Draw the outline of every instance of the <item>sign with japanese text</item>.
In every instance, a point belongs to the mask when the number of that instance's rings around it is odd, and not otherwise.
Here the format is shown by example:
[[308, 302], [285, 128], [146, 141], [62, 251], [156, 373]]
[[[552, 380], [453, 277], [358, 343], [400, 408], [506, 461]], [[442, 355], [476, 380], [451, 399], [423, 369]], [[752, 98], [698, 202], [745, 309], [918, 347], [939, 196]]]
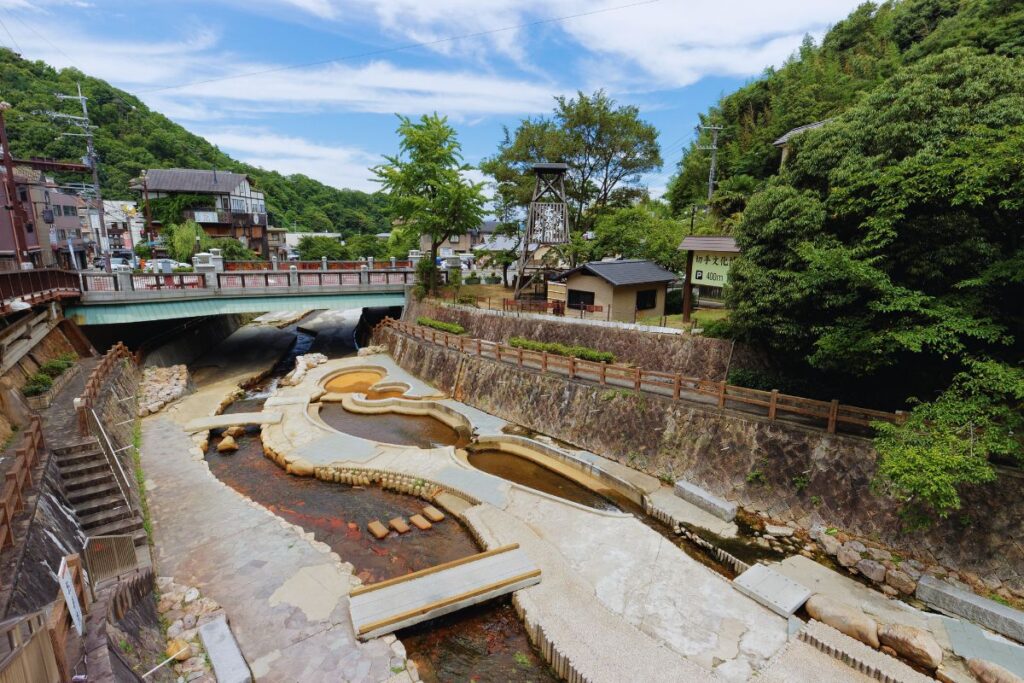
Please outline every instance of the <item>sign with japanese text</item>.
[[83, 635], [84, 631], [84, 623], [81, 605], [76, 591], [72, 574], [69, 566], [67, 565], [66, 558], [62, 558], [60, 566], [57, 575], [58, 582], [60, 586], [65, 599], [66, 606], [76, 630], [79, 635]]
[[720, 287], [725, 286], [728, 282], [729, 269], [732, 262], [738, 255], [734, 253], [720, 252], [708, 252], [696, 251], [694, 255], [692, 268], [689, 281], [693, 284]]

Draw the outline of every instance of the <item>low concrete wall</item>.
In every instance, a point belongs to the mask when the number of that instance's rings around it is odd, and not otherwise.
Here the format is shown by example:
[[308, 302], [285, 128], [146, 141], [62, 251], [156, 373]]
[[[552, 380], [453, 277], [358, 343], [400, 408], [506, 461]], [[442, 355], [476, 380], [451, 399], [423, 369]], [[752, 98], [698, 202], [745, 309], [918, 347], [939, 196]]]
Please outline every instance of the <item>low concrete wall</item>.
[[457, 323], [466, 328], [470, 336], [497, 342], [506, 342], [511, 336], [522, 336], [533, 340], [586, 346], [613, 353], [618, 362], [631, 364], [650, 370], [674, 373], [720, 381], [726, 378], [732, 350], [731, 341], [681, 333], [673, 334], [646, 332], [615, 326], [560, 321], [556, 318], [535, 316], [514, 317], [484, 310], [417, 302], [410, 298], [402, 318], [411, 322], [421, 316]]
[[1024, 500], [1020, 495], [1021, 480], [1007, 474], [991, 485], [965, 490], [963, 512], [924, 531], [906, 532], [897, 511], [899, 502], [873, 490], [876, 454], [869, 440], [837, 435], [722, 410], [602, 387], [462, 354], [386, 331], [379, 334], [400, 366], [470, 405], [533, 430], [553, 436], [658, 477], [684, 478], [747, 508], [808, 529], [816, 524], [838, 527], [889, 546], [910, 557], [996, 579], [1024, 595], [1024, 548], [1016, 539], [1024, 537]]

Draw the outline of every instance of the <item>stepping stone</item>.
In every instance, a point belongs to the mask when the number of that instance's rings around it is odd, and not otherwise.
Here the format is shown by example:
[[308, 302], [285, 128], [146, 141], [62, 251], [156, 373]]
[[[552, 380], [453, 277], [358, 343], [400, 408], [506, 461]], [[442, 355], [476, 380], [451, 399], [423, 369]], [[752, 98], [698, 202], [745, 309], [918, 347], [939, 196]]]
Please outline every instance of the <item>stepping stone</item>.
[[372, 520], [367, 526], [368, 531], [378, 539], [382, 539], [388, 535], [388, 529], [380, 522], [376, 520]]
[[221, 615], [199, 627], [199, 634], [217, 679], [222, 683], [251, 683], [252, 677], [250, 670], [243, 657], [224, 615]]
[[396, 531], [401, 534], [407, 533], [410, 529], [410, 528], [403, 518], [397, 517], [389, 520], [389, 526]]
[[432, 524], [421, 515], [417, 514], [410, 517], [410, 522], [420, 530], [427, 530], [431, 528]]
[[424, 507], [422, 512], [424, 517], [431, 522], [436, 523], [444, 520], [446, 516], [434, 507], [429, 505]]

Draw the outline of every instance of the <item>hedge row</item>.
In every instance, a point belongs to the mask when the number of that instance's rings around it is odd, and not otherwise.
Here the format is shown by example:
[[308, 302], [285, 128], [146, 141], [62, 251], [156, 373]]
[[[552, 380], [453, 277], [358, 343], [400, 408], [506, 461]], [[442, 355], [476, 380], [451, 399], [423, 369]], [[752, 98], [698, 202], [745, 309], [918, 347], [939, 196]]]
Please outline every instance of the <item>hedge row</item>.
[[417, 317], [416, 324], [423, 326], [428, 327], [452, 334], [460, 335], [466, 332], [464, 327], [456, 323], [452, 323], [441, 321], [426, 317]]
[[56, 358], [41, 365], [38, 372], [28, 378], [27, 382], [22, 388], [23, 395], [28, 396], [40, 395], [49, 391], [53, 384], [53, 380], [72, 366], [77, 358], [75, 354], [68, 353], [60, 355]]
[[610, 363], [615, 361], [614, 355], [610, 352], [602, 351], [582, 346], [570, 346], [558, 343], [539, 342], [520, 337], [511, 337], [508, 343], [513, 347], [540, 352], [569, 357], [573, 357], [588, 361]]

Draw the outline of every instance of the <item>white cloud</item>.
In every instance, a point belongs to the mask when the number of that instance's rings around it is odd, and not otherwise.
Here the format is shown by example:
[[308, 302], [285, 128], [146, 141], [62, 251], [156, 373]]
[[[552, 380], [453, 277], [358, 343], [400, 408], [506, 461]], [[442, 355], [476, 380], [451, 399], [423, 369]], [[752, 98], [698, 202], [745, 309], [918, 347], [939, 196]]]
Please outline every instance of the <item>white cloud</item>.
[[368, 169], [382, 161], [381, 156], [356, 148], [321, 144], [299, 137], [283, 135], [261, 128], [236, 128], [212, 128], [199, 132], [202, 136], [239, 160], [263, 168], [275, 170], [286, 175], [300, 173], [336, 187], [374, 191], [380, 187], [370, 180], [371, 174]]

